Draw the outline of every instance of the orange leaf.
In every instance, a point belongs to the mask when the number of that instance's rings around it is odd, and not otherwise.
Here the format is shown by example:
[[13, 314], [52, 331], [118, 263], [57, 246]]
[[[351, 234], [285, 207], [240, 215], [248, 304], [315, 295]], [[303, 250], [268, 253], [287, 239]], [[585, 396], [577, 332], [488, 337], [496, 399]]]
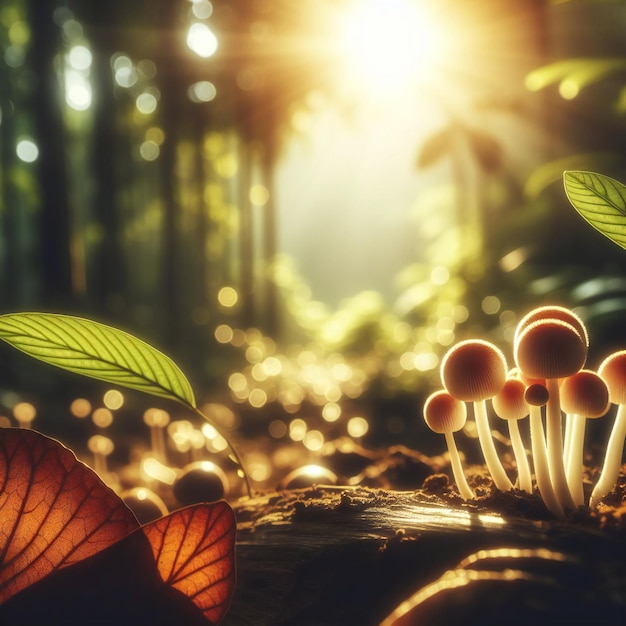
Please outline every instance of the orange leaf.
[[209, 622], [201, 610], [182, 593], [163, 582], [156, 567], [152, 546], [141, 528], [117, 543], [80, 562], [53, 572], [0, 605], [0, 625], [5, 626], [89, 626], [97, 624], [111, 626], [208, 626]]
[[159, 574], [165, 583], [189, 597], [211, 623], [216, 623], [220, 621], [228, 609], [235, 582], [235, 565], [234, 552], [236, 525], [234, 514], [229, 505], [223, 502], [196, 505], [177, 511], [142, 528], [152, 547]]
[[235, 516], [227, 502], [197, 505], [180, 510], [141, 528], [123, 502], [88, 468], [60, 443], [33, 431], [0, 428], [0, 623], [4, 625], [27, 625], [45, 623], [49, 626], [64, 626], [95, 623], [135, 626], [146, 624], [153, 626], [203, 626], [220, 622], [228, 607], [235, 584]]
[[112, 490], [108, 488], [92, 470], [76, 459], [73, 453], [58, 442], [33, 431], [10, 428], [0, 428], [0, 604], [20, 591], [42, 579], [55, 570], [74, 564], [101, 551], [125, 537], [139, 526], [133, 514]]

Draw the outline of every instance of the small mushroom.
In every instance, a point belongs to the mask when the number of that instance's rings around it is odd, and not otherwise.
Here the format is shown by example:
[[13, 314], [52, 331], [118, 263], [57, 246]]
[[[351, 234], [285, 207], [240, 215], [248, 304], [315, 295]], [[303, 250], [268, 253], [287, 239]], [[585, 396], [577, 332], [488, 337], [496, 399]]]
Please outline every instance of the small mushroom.
[[113, 441], [108, 437], [101, 435], [94, 435], [89, 438], [87, 444], [88, 448], [93, 455], [93, 468], [96, 473], [98, 473], [103, 480], [108, 476], [108, 470], [107, 457], [113, 453], [115, 447]]
[[575, 505], [569, 490], [566, 478], [563, 457], [562, 422], [559, 388], [559, 379], [568, 377], [580, 370], [584, 365], [587, 355], [587, 343], [578, 330], [570, 324], [558, 319], [540, 319], [529, 324], [520, 332], [515, 343], [515, 359], [518, 366], [525, 375], [531, 378], [545, 379], [549, 396], [546, 407], [547, 449], [550, 478], [556, 495], [563, 509], [574, 509]]
[[226, 474], [221, 467], [210, 461], [203, 460], [190, 463], [180, 473], [173, 484], [172, 489], [173, 494], [180, 505], [185, 506], [203, 502], [214, 502], [227, 497], [229, 490], [229, 482]]
[[597, 418], [603, 416], [609, 408], [609, 393], [606, 383], [597, 373], [589, 370], [581, 370], [564, 380], [560, 388], [562, 409], [571, 417], [570, 437], [565, 462], [567, 482], [575, 504], [579, 506], [584, 505], [584, 496], [582, 480], [583, 449], [586, 418]]
[[141, 525], [146, 524], [152, 521], [168, 514], [168, 508], [160, 497], [155, 493], [145, 487], [135, 487], [119, 493], [121, 498], [134, 514]]
[[550, 477], [545, 436], [542, 419], [542, 408], [548, 403], [549, 393], [544, 384], [534, 383], [527, 387], [525, 393], [525, 399], [530, 408], [529, 418], [530, 422], [531, 446], [536, 481], [538, 489], [544, 503], [549, 510], [558, 517], [564, 517], [563, 509], [555, 494]]
[[455, 481], [462, 497], [467, 500], [475, 497], [474, 493], [467, 483], [453, 433], [462, 429], [465, 424], [467, 416], [467, 409], [465, 403], [455, 398], [445, 390], [434, 391], [426, 400], [423, 409], [424, 420], [431, 430], [440, 434], [444, 434], [450, 457], [451, 465]]
[[519, 488], [529, 493], [533, 492], [530, 468], [525, 448], [519, 428], [518, 421], [529, 415], [530, 408], [524, 397], [526, 388], [525, 384], [518, 378], [511, 377], [506, 380], [502, 389], [491, 399], [494, 412], [501, 418], [507, 420], [512, 445], [518, 469]]
[[28, 402], [18, 402], [13, 408], [13, 414], [18, 423], [20, 428], [28, 429], [32, 429], [32, 423], [36, 416], [37, 412], [34, 405]]
[[611, 403], [618, 405], [616, 416], [607, 446], [604, 463], [600, 477], [592, 492], [589, 505], [594, 508], [604, 496], [611, 491], [616, 482], [620, 470], [624, 441], [626, 434], [626, 349], [609, 355], [602, 363], [598, 369], [598, 373], [606, 383], [609, 391], [609, 399]]
[[472, 402], [479, 440], [487, 466], [497, 488], [503, 491], [512, 490], [513, 486], [502, 465], [495, 448], [491, 433], [485, 401], [499, 392], [505, 384], [507, 368], [504, 354], [494, 345], [484, 340], [474, 339], [460, 342], [450, 348], [442, 360], [441, 371], [441, 378], [444, 388], [455, 398], [464, 402]]
[[154, 457], [160, 462], [165, 463], [167, 459], [164, 430], [168, 425], [170, 421], [170, 416], [166, 411], [155, 408], [150, 408], [143, 414], [143, 422], [150, 428], [152, 453]]

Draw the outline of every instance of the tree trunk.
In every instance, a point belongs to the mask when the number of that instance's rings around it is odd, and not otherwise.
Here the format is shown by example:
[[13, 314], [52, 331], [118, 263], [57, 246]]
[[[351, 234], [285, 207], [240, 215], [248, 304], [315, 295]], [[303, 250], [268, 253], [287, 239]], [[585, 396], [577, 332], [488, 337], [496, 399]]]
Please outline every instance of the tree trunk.
[[33, 44], [30, 49], [31, 66], [37, 77], [36, 86], [32, 95], [32, 109], [39, 146], [38, 174], [41, 191], [41, 209], [38, 232], [38, 259], [41, 299], [47, 306], [63, 306], [69, 302], [73, 293], [70, 250], [71, 224], [66, 177], [64, 124], [62, 111], [63, 97], [55, 63], [61, 48], [60, 32], [53, 20], [53, 12], [58, 3], [47, 0], [28, 0], [28, 6]]

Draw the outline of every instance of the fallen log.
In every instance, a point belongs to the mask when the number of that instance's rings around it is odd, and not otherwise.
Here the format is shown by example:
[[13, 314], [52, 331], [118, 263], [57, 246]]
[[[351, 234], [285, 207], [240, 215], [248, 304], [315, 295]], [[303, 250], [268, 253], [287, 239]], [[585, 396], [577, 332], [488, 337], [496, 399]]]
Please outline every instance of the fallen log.
[[[238, 582], [231, 608], [224, 622], [226, 626], [373, 626], [381, 623], [398, 605], [420, 591], [419, 607], [403, 618], [396, 616], [396, 626], [411, 624], [443, 625], [472, 624], [466, 617], [476, 613], [484, 624], [554, 624], [555, 616], [579, 619], [586, 615], [603, 624], [622, 624], [626, 603], [626, 536], [623, 529], [599, 528], [598, 517], [582, 510], [567, 520], [554, 520], [537, 497], [519, 492], [501, 493], [496, 490], [481, 501], [446, 500], [427, 490], [403, 492], [357, 487], [318, 487], [274, 492], [236, 503], [238, 533], [237, 548]], [[511, 612], [504, 620], [499, 608], [504, 606]], [[455, 585], [446, 584], [453, 577]]]

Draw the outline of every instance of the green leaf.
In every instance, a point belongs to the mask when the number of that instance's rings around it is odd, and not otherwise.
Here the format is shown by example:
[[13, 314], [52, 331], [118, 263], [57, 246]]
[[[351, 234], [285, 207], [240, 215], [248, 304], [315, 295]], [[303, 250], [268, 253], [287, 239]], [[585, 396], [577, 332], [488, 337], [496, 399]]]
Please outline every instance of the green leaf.
[[65, 315], [46, 313], [17, 313], [0, 315], [0, 338], [14, 347], [35, 358], [66, 370], [113, 384], [145, 392], [157, 396], [177, 401], [194, 409], [196, 404], [190, 383], [175, 363], [168, 357], [143, 341], [125, 332], [91, 320]]
[[618, 181], [606, 176], [590, 172], [578, 171], [565, 171], [564, 176], [564, 183], [567, 196], [572, 205], [589, 224], [622, 248], [626, 249], [626, 186]]

